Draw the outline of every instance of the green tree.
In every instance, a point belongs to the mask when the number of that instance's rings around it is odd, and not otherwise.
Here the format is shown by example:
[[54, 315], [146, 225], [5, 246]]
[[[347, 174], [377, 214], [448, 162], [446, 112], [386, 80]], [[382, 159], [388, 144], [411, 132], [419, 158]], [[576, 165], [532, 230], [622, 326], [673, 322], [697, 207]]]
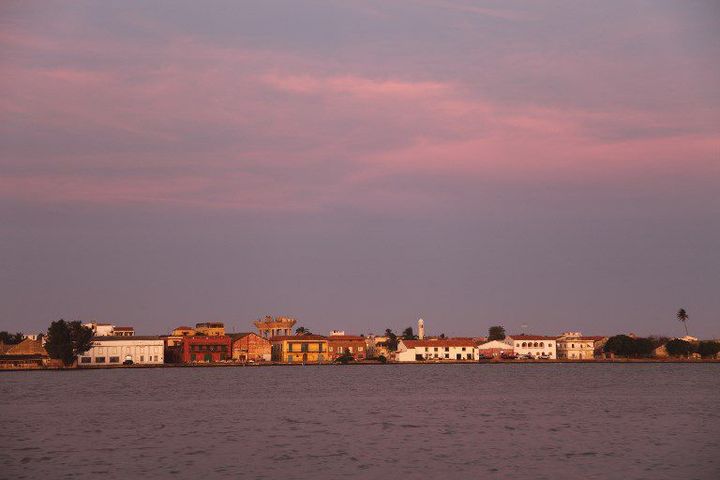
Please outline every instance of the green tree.
[[392, 330], [388, 328], [385, 332], [385, 335], [387, 338], [385, 345], [389, 351], [395, 351], [397, 350], [398, 340], [397, 336]]
[[6, 331], [0, 331], [0, 342], [1, 342], [7, 345], [13, 345], [22, 342], [23, 338], [23, 333], [19, 332], [12, 334]]
[[634, 339], [626, 335], [616, 335], [608, 339], [603, 348], [604, 351], [619, 356], [626, 357], [631, 356], [634, 352]]
[[301, 326], [295, 329], [296, 336], [297, 335], [309, 335], [311, 334], [310, 330], [303, 326]]
[[681, 308], [682, 309], [679, 309], [676, 315], [678, 321], [682, 322], [685, 328], [686, 336], [688, 336], [687, 321], [689, 317], [685, 309]]
[[417, 338], [414, 334], [413, 330], [414, 329], [410, 326], [403, 331], [402, 338], [404, 340], [413, 340]]
[[343, 364], [347, 364], [350, 362], [355, 361], [354, 355], [350, 352], [349, 348], [346, 348], [344, 352], [341, 356], [337, 357], [335, 361]]
[[712, 341], [701, 341], [698, 346], [698, 352], [703, 358], [714, 357], [720, 352], [720, 342]]
[[506, 334], [505, 330], [503, 326], [491, 326], [488, 331], [488, 341], [499, 340], [503, 340], [506, 338]]
[[694, 345], [689, 342], [679, 339], [673, 339], [668, 342], [665, 346], [667, 351], [670, 356], [679, 357], [683, 356], [687, 357], [695, 351]]
[[76, 356], [85, 352], [91, 348], [92, 344], [93, 331], [89, 328], [84, 326], [78, 321], [67, 322], [62, 319], [52, 322], [48, 330], [47, 340], [45, 348], [51, 358], [62, 360], [65, 365], [72, 364]]

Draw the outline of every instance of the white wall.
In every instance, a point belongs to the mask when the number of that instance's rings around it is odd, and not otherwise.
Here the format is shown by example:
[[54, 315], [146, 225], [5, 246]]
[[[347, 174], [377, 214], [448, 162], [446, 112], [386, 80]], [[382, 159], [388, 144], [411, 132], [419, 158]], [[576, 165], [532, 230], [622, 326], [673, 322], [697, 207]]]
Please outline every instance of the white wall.
[[[78, 366], [111, 365], [122, 365], [124, 361], [128, 358], [132, 360], [134, 364], [142, 364], [152, 365], [164, 363], [164, 342], [161, 340], [137, 340], [132, 337], [127, 337], [127, 339], [117, 340], [97, 340], [93, 342], [93, 347], [82, 355], [78, 356]], [[97, 359], [105, 359], [101, 363]], [[111, 358], [118, 361], [110, 362]]]

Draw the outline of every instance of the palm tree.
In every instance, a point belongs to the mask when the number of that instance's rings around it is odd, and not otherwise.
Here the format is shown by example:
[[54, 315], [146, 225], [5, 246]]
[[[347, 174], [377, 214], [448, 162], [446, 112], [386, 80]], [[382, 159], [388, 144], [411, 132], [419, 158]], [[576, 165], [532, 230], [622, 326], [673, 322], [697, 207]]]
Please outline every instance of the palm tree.
[[686, 336], [689, 336], [688, 331], [686, 321], [687, 323], [688, 317], [689, 318], [687, 313], [684, 308], [682, 308], [677, 312], [676, 316], [678, 320], [682, 322], [685, 328], [686, 332]]
[[306, 327], [302, 326], [300, 326], [295, 330], [296, 335], [309, 335], [312, 333]]

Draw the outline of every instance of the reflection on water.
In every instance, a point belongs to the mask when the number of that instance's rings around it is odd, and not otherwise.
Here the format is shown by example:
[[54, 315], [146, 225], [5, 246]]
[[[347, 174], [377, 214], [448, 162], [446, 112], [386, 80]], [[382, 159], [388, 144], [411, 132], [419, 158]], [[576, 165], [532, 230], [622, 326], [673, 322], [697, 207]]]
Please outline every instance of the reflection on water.
[[58, 372], [7, 372], [0, 375], [0, 411], [4, 428], [0, 443], [0, 478], [197, 478], [200, 473], [209, 478], [378, 478], [402, 475], [406, 478], [467, 478], [483, 476], [494, 478], [617, 478], [638, 479], [683, 478], [720, 479], [720, 364], [519, 364], [497, 365], [440, 365], [134, 369]]

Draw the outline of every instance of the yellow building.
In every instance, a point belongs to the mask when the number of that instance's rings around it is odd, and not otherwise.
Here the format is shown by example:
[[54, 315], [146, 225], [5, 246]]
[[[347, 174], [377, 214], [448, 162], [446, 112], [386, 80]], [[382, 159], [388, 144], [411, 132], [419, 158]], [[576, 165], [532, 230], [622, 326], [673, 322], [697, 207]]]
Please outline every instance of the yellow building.
[[272, 344], [271, 353], [272, 361], [291, 363], [322, 363], [328, 361], [328, 343], [325, 337], [318, 335], [298, 335], [294, 336], [277, 336], [270, 339]]
[[271, 316], [266, 316], [264, 319], [255, 321], [254, 324], [257, 328], [260, 336], [268, 339], [275, 336], [291, 336], [293, 327], [297, 321], [293, 318], [289, 317], [278, 317], [274, 318]]
[[203, 323], [197, 323], [195, 329], [197, 333], [207, 336], [221, 336], [225, 335], [225, 330], [224, 323], [220, 322], [207, 322]]
[[196, 330], [191, 327], [187, 326], [179, 326], [174, 329], [171, 334], [172, 337], [178, 337], [193, 336], [196, 334]]

